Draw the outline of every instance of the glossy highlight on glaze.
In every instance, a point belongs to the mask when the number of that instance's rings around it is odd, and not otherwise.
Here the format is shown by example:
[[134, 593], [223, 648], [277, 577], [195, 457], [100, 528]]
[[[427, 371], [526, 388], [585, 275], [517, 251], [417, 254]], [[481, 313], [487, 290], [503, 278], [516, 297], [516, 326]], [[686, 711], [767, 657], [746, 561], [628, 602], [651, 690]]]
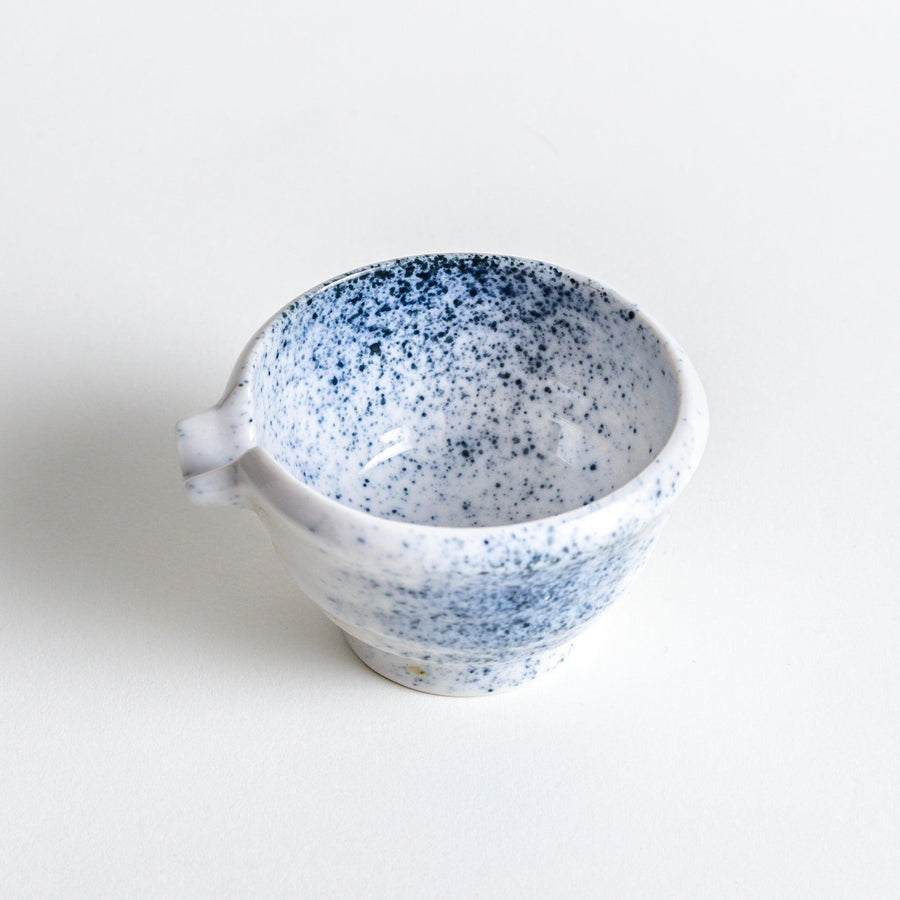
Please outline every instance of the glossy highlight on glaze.
[[532, 678], [561, 662], [574, 636], [620, 593], [642, 563], [668, 510], [699, 461], [707, 431], [706, 398], [679, 345], [638, 308], [591, 280], [537, 261], [473, 254], [449, 254], [410, 258], [371, 266], [314, 288], [276, 314], [248, 345], [218, 406], [179, 424], [179, 444], [188, 492], [197, 503], [249, 506], [259, 514], [300, 587], [342, 628], [363, 662], [395, 681], [434, 693], [485, 694]]

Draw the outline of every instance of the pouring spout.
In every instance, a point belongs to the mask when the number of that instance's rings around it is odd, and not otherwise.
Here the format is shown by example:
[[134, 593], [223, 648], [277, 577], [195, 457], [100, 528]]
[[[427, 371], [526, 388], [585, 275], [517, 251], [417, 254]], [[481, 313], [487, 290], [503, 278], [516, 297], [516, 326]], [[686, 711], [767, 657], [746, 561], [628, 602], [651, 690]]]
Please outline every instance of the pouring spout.
[[205, 411], [185, 418], [177, 423], [177, 446], [186, 490], [191, 501], [200, 506], [245, 506], [244, 491], [239, 477], [238, 460], [254, 444], [252, 432], [235, 409], [235, 404], [226, 402]]

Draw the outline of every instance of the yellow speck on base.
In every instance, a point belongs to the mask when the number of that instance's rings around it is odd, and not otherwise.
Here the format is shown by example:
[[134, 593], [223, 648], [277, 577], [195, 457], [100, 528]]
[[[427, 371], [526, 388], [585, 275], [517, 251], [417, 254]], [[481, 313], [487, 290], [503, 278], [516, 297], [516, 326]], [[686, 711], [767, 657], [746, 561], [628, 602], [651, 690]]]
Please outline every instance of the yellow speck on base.
[[410, 664], [408, 667], [411, 672], [415, 675], [422, 676], [426, 674], [426, 670], [418, 666]]

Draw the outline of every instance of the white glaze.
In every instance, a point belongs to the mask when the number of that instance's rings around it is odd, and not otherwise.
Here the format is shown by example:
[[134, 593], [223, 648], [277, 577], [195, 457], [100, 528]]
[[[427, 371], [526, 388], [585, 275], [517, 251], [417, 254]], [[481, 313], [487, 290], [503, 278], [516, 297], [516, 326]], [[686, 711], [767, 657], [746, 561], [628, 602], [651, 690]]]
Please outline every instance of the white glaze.
[[290, 571], [306, 593], [343, 629], [356, 653], [375, 670], [412, 688], [446, 694], [481, 694], [517, 684], [558, 664], [577, 633], [617, 596], [640, 567], [666, 514], [699, 462], [707, 434], [707, 406], [700, 382], [679, 346], [643, 311], [590, 280], [539, 262], [502, 257], [449, 255], [406, 259], [368, 267], [313, 288], [272, 318], [248, 344], [217, 407], [179, 423], [179, 447], [189, 496], [200, 504], [248, 506], [259, 514]]

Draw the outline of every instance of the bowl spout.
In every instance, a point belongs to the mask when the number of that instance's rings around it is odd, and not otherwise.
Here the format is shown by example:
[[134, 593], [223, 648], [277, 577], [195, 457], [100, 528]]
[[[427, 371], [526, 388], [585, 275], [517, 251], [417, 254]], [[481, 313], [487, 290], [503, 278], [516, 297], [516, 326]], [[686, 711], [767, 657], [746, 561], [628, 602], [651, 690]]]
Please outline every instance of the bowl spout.
[[231, 405], [220, 405], [181, 420], [177, 423], [177, 446], [186, 490], [191, 501], [200, 506], [245, 506], [244, 492], [239, 475], [238, 460], [252, 444], [249, 430], [241, 427], [240, 421], [235, 419]]

